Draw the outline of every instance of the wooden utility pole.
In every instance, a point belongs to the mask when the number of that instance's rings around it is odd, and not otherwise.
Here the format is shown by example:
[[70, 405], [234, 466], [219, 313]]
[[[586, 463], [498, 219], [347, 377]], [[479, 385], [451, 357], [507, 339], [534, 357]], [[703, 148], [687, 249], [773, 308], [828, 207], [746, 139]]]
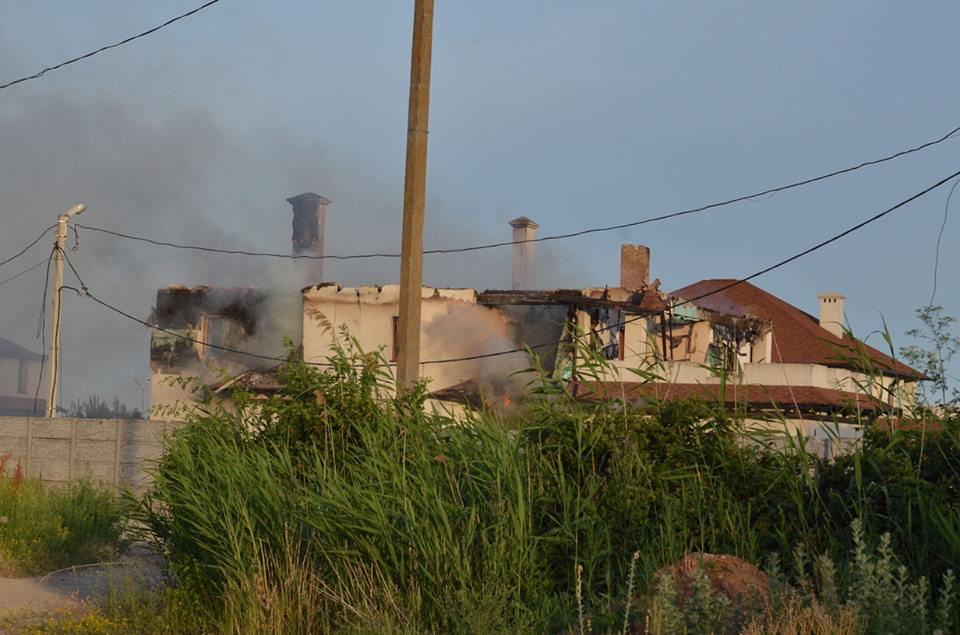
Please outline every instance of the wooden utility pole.
[[408, 128], [402, 234], [398, 337], [397, 382], [399, 391], [411, 387], [419, 379], [419, 369], [424, 217], [432, 39], [434, 0], [415, 0], [408, 116]]

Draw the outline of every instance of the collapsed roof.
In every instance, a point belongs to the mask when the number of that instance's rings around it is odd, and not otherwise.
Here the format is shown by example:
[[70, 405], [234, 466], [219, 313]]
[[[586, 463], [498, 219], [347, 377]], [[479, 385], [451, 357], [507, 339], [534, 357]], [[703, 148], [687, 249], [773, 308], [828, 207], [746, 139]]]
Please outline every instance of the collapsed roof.
[[752, 316], [772, 323], [775, 341], [772, 351], [772, 361], [776, 363], [808, 363], [864, 371], [867, 360], [884, 373], [914, 380], [926, 379], [925, 375], [888, 355], [845, 333], [841, 339], [822, 327], [817, 318], [752, 284], [731, 279], [706, 279], [684, 287], [671, 293], [673, 297], [688, 300], [697, 307], [733, 316]]

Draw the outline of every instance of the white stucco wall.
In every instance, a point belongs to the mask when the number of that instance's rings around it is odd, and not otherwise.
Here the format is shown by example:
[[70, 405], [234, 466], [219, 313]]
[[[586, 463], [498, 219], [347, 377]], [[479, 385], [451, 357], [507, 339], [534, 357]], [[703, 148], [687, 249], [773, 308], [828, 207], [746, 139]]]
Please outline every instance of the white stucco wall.
[[858, 447], [862, 442], [864, 426], [860, 425], [811, 419], [787, 419], [776, 421], [764, 421], [756, 419], [746, 419], [743, 439], [749, 443], [755, 442], [772, 447], [783, 448], [790, 446], [797, 447], [802, 444], [806, 452], [828, 460], [833, 459]]
[[[333, 354], [335, 342], [342, 336], [340, 329], [344, 326], [365, 352], [379, 351], [390, 362], [394, 337], [392, 320], [398, 315], [399, 285], [348, 287], [331, 285], [308, 288], [303, 295], [303, 354], [305, 362], [324, 363]], [[472, 289], [443, 289], [424, 287], [422, 292], [421, 339], [421, 361], [450, 359], [512, 349], [517, 345], [511, 338], [509, 320], [499, 311], [476, 304], [476, 292]], [[428, 378], [430, 390], [437, 390], [486, 375], [504, 378], [511, 372], [525, 365], [526, 360], [522, 353], [488, 359], [440, 364], [421, 364], [421, 377]]]
[[[745, 385], [768, 385], [807, 386], [868, 394], [886, 402], [890, 396], [889, 389], [895, 380], [890, 377], [870, 377], [865, 374], [842, 368], [837, 368], [816, 364], [786, 364], [761, 362], [742, 364], [740, 373], [729, 373], [726, 379], [728, 383], [741, 383]], [[639, 367], [648, 368], [670, 383], [720, 384], [720, 377], [701, 364], [690, 362], [667, 362], [651, 368], [652, 360], [647, 360], [646, 364]], [[913, 406], [915, 398], [915, 383], [900, 384], [904, 408]], [[626, 369], [638, 367], [635, 359], [613, 363], [619, 370], [621, 378], [626, 382], [634, 378]]]

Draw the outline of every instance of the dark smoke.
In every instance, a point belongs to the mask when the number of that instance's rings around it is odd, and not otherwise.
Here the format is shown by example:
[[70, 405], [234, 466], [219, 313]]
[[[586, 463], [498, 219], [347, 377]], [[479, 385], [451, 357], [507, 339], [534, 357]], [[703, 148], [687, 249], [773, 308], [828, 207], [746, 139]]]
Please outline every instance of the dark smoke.
[[[330, 254], [399, 249], [402, 183], [385, 182], [343, 156], [335, 156], [277, 130], [230, 131], [206, 110], [180, 110], [159, 120], [104, 100], [35, 91], [29, 108], [0, 106], [0, 259], [15, 252], [75, 201], [83, 201], [90, 207], [78, 221], [164, 240], [259, 250], [290, 252], [291, 212], [286, 197], [312, 190], [333, 200], [327, 212], [326, 250]], [[297, 263], [244, 257], [177, 251], [116, 239], [80, 230], [78, 250], [68, 253], [92, 292], [108, 302], [144, 319], [150, 315], [158, 288], [175, 283], [190, 285], [258, 286], [295, 292], [303, 281]], [[149, 378], [149, 338], [147, 330], [67, 291], [64, 300], [62, 403], [96, 393], [138, 404], [141, 394], [134, 381]], [[425, 284], [485, 288], [509, 287], [510, 249], [503, 248], [470, 254], [427, 257]], [[521, 211], [539, 220], [547, 232], [550, 223], [533, 210], [503, 210], [497, 223], [465, 220], [434, 197], [428, 200], [426, 246], [466, 245], [508, 238], [507, 220]], [[39, 352], [41, 342], [34, 338], [43, 285], [43, 267], [0, 289], [0, 335]], [[399, 270], [396, 260], [327, 262], [325, 277], [347, 284], [396, 282]], [[577, 269], [563, 250], [539, 247], [537, 280], [544, 286], [567, 284]], [[53, 240], [50, 236], [26, 256], [0, 269], [0, 280], [46, 258]], [[280, 353], [280, 337], [276, 337], [275, 352]], [[76, 285], [68, 269], [67, 284]]]

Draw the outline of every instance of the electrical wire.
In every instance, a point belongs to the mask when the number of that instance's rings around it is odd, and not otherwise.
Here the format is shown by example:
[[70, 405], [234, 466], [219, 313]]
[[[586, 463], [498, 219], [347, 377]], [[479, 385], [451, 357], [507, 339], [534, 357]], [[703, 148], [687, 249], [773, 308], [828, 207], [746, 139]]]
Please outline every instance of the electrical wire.
[[48, 257], [46, 263], [46, 269], [44, 287], [40, 314], [38, 318], [37, 338], [41, 339], [41, 365], [34, 400], [34, 414], [39, 414], [38, 410], [40, 386], [41, 386], [46, 362], [45, 318], [46, 312], [46, 300], [49, 284], [50, 265], [57, 249], [56, 245]]
[[211, 0], [194, 9], [179, 15], [159, 25], [115, 43], [104, 46], [82, 55], [67, 60], [56, 65], [47, 67], [32, 75], [26, 76], [0, 85], [0, 90], [31, 80], [37, 79], [50, 72], [91, 57], [108, 50], [122, 46], [140, 38], [144, 37], [197, 13], [220, 1], [218, 0]]
[[[59, 343], [62, 325], [62, 319], [56, 319], [54, 333], [53, 335], [54, 339], [53, 345], [57, 348], [57, 371], [55, 374], [51, 368], [51, 382], [50, 391], [55, 398], [52, 407], [52, 411], [55, 416], [61, 410], [56, 400], [60, 396], [57, 391], [57, 387], [62, 383], [63, 366], [62, 359], [62, 347]], [[62, 306], [62, 294], [64, 287], [61, 283], [59, 288], [54, 290], [57, 296], [58, 303]], [[48, 410], [51, 406], [48, 403]]]
[[[516, 241], [504, 241], [457, 248], [423, 250], [425, 255], [462, 253], [514, 245], [569, 239], [590, 234], [620, 230], [702, 212], [812, 184], [864, 168], [893, 160], [944, 142], [960, 131], [959, 125], [939, 138], [924, 143], [880, 158], [861, 162], [855, 165], [784, 185], [769, 188], [762, 191], [696, 207], [620, 224], [590, 228], [568, 233], [551, 235]], [[105, 228], [75, 223], [76, 227], [113, 236], [119, 238], [143, 242], [157, 246], [214, 253], [300, 260], [346, 260], [380, 258], [400, 258], [402, 254], [379, 252], [343, 255], [312, 255], [306, 254], [294, 255], [282, 253], [208, 247], [200, 245], [182, 244], [119, 232]]]
[[930, 299], [928, 303], [928, 307], [932, 307], [937, 291], [939, 263], [941, 243], [945, 228], [947, 224], [951, 199], [960, 181], [959, 179], [953, 185], [950, 190], [945, 203], [943, 219], [938, 235], [936, 243], [934, 268], [933, 271], [933, 286]]
[[[859, 230], [864, 227], [879, 220], [940, 187], [960, 175], [959, 170], [923, 190], [827, 239], [745, 277], [738, 279], [711, 291], [672, 304], [671, 309], [693, 303], [754, 279], [808, 255]], [[94, 296], [81, 280], [81, 290], [74, 289], [78, 294], [85, 295], [102, 306], [124, 317], [147, 327], [187, 341], [220, 350], [266, 360], [281, 362], [290, 361], [285, 358], [257, 354], [222, 346], [214, 345], [158, 326], [136, 317]], [[562, 338], [541, 344], [482, 354], [434, 360], [420, 361], [421, 365], [453, 363], [485, 359], [523, 352], [528, 352], [541, 348], [553, 346], [566, 342], [570, 338]], [[637, 316], [619, 324], [601, 328], [599, 332], [607, 331], [645, 318], [647, 316]], [[305, 362], [317, 366], [329, 366], [329, 364]], [[68, 262], [76, 275], [76, 271], [67, 257]]]
[[[880, 219], [936, 189], [960, 175], [960, 170], [927, 188], [839, 233], [787, 258], [747, 276], [733, 281], [716, 289], [671, 305], [671, 309], [690, 304], [740, 285], [788, 264], [828, 245]], [[519, 348], [495, 353], [420, 362], [424, 364], [434, 364], [476, 360], [510, 354], [526, 350], [526, 348]], [[561, 344], [563, 339], [528, 348], [532, 349]], [[626, 324], [645, 318], [644, 316], [638, 316], [622, 322]], [[603, 327], [599, 332], [608, 331], [621, 325]]]
[[56, 227], [56, 225], [51, 225], [41, 232], [39, 236], [16, 254], [0, 262], [0, 267], [5, 265], [22, 256], [34, 246], [41, 241], [46, 234]]
[[[64, 257], [74, 276], [80, 285], [80, 289], [65, 284], [62, 288], [74, 291], [77, 295], [88, 297], [95, 302], [121, 316], [153, 330], [196, 344], [222, 351], [270, 361], [283, 362], [290, 361], [286, 358], [259, 354], [207, 342], [152, 324], [133, 315], [98, 298], [91, 293], [67, 254], [63, 252]], [[312, 363], [312, 365], [325, 366], [331, 366], [331, 364]]]
[[0, 281], [0, 286], [2, 286], [17, 279], [26, 274], [44, 265], [48, 261], [42, 261], [4, 280]]

